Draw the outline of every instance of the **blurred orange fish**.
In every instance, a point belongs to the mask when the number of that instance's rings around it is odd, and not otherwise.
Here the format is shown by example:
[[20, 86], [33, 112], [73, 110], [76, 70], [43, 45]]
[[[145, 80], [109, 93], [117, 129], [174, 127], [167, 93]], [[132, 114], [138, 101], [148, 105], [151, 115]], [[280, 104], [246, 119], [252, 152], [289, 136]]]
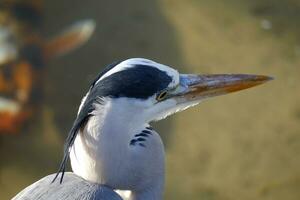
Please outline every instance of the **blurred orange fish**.
[[24, 125], [36, 112], [41, 102], [43, 80], [45, 63], [50, 59], [68, 52], [78, 47], [86, 42], [91, 36], [95, 28], [95, 24], [93, 20], [82, 20], [72, 25], [57, 36], [51, 39], [46, 39], [41, 35], [42, 15], [42, 4], [41, 0], [2, 0], [0, 4], [0, 134], [7, 134], [18, 133]]

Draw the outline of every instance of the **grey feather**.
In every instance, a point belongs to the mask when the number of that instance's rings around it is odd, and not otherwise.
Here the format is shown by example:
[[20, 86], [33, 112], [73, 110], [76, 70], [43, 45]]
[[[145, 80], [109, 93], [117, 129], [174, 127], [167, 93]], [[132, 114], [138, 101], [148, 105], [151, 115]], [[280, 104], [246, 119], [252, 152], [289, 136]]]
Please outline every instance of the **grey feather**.
[[120, 196], [110, 188], [104, 185], [101, 185], [89, 182], [70, 172], [64, 174], [65, 175], [63, 183], [61, 184], [58, 182], [51, 183], [55, 175], [56, 174], [49, 175], [43, 178], [29, 186], [15, 196], [12, 200], [123, 200]]

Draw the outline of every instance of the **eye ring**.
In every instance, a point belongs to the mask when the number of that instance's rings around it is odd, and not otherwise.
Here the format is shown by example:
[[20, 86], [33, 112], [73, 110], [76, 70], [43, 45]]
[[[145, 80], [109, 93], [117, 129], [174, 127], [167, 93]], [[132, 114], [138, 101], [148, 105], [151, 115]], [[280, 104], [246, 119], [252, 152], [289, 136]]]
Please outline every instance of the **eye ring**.
[[160, 92], [158, 95], [157, 93], [156, 100], [158, 101], [162, 101], [164, 98], [165, 100], [165, 98], [167, 95], [167, 91], [164, 91]]

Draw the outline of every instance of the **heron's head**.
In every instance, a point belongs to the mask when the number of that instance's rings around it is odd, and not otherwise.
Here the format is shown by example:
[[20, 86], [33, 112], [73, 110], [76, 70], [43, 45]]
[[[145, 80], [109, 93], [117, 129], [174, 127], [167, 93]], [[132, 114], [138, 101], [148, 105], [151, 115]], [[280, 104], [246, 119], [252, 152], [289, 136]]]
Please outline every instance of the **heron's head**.
[[160, 120], [172, 114], [197, 104], [204, 99], [237, 91], [261, 84], [271, 79], [270, 77], [258, 75], [228, 74], [208, 75], [180, 74], [177, 70], [162, 64], [150, 60], [139, 58], [134, 58], [119, 62], [111, 65], [99, 75], [92, 85], [88, 94], [81, 107], [87, 103], [91, 104], [99, 98], [109, 99], [115, 103], [114, 105], [119, 104], [122, 109], [119, 110], [119, 115], [123, 114], [127, 117], [133, 116], [137, 116], [146, 123], [156, 120]]
[[[237, 91], [261, 84], [271, 79], [270, 77], [258, 75], [226, 74], [212, 75], [181, 74], [173, 68], [167, 66], [150, 60], [139, 58], [133, 58], [121, 62], [117, 62], [110, 65], [98, 76], [92, 84], [87, 94], [83, 99], [79, 109], [78, 115], [68, 136], [65, 146], [65, 151], [63, 160], [60, 167], [59, 172], [64, 172], [65, 168], [65, 164], [69, 156], [70, 150], [74, 142], [79, 129], [84, 127], [88, 123], [92, 116], [96, 116], [90, 123], [98, 127], [108, 122], [109, 127], [120, 126], [126, 126], [126, 124], [133, 126], [141, 126], [153, 121], [162, 119], [172, 114], [197, 104], [204, 99]], [[96, 115], [106, 115], [102, 118]]]

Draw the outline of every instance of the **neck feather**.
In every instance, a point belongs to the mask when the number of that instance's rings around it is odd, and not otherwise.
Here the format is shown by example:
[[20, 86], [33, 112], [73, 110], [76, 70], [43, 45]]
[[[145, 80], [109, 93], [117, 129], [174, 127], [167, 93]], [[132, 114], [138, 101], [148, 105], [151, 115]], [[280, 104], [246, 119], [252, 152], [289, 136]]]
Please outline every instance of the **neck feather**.
[[110, 101], [102, 105], [95, 105], [95, 110], [92, 117], [90, 118], [85, 127], [77, 136], [70, 155], [73, 172], [87, 180], [98, 183], [107, 185], [114, 189], [127, 190], [131, 190], [130, 200], [148, 200], [152, 199], [158, 200], [162, 198], [164, 179], [164, 150], [162, 142], [159, 136], [155, 131], [151, 130], [151, 134], [145, 138], [143, 145], [130, 145], [130, 142], [149, 125], [142, 122], [140, 118], [136, 118], [135, 114], [141, 111], [135, 110], [128, 110], [132, 104], [130, 102], [126, 106], [126, 101], [122, 104]]

